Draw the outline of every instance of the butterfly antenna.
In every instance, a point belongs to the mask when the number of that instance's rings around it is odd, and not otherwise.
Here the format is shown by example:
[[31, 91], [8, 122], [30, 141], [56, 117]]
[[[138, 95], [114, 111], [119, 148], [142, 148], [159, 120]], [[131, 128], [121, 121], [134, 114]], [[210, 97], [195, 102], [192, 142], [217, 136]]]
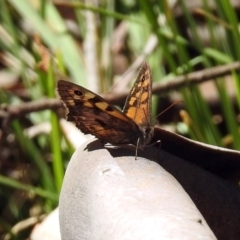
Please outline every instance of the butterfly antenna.
[[184, 101], [179, 100], [177, 101], [176, 101], [173, 103], [168, 107], [164, 110], [151, 120], [151, 123], [153, 123], [153, 121], [154, 121], [161, 115], [167, 111], [172, 107], [178, 103], [182, 102]]
[[140, 138], [138, 138], [136, 147], [135, 156], [135, 160], [137, 160], [137, 155], [138, 149]]

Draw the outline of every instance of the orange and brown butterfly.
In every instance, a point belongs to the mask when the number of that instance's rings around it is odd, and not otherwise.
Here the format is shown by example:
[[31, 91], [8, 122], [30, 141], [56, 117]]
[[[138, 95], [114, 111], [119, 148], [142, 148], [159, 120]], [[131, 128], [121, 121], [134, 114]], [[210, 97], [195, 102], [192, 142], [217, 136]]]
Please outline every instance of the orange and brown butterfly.
[[150, 66], [145, 62], [141, 68], [138, 76], [126, 100], [126, 102], [122, 112], [114, 106], [107, 103], [105, 99], [87, 89], [67, 81], [61, 80], [58, 81], [57, 88], [62, 101], [68, 110], [67, 116], [67, 120], [74, 123], [84, 134], [91, 134], [95, 136], [105, 143], [116, 144], [133, 144], [137, 146], [137, 148], [142, 148], [150, 142], [152, 138], [154, 130], [150, 123], [151, 113], [152, 81]]

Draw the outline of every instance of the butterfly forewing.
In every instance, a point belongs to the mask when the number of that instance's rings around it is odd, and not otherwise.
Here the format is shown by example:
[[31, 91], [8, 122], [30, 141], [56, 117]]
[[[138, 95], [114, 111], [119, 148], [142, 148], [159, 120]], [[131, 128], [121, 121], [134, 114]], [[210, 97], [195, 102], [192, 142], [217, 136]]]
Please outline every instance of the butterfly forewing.
[[120, 111], [115, 107], [107, 103], [103, 98], [92, 92], [82, 87], [64, 80], [60, 80], [58, 83], [58, 91], [62, 101], [65, 105], [68, 110], [67, 116], [67, 120], [73, 122], [83, 133], [87, 134], [91, 134], [95, 136], [104, 142], [115, 144], [130, 143], [136, 144], [139, 137], [141, 137], [142, 133], [136, 123], [131, 119]]
[[149, 65], [145, 62], [142, 66], [140, 70], [139, 74], [132, 88], [130, 93], [127, 98], [126, 101], [123, 111], [128, 117], [134, 120], [137, 124], [141, 126], [146, 127], [150, 125], [151, 112], [151, 108], [152, 86], [152, 80], [151, 73]]

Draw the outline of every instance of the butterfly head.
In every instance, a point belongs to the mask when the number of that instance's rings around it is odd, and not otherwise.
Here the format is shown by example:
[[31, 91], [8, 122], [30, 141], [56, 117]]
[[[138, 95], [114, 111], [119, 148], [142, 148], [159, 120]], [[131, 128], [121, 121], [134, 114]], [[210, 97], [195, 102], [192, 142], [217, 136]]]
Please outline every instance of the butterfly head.
[[142, 133], [142, 136], [140, 136], [139, 141], [137, 145], [139, 145], [136, 147], [143, 148], [148, 144], [149, 144], [154, 134], [154, 127], [149, 125], [150, 126], [144, 127], [139, 126], [140, 129]]

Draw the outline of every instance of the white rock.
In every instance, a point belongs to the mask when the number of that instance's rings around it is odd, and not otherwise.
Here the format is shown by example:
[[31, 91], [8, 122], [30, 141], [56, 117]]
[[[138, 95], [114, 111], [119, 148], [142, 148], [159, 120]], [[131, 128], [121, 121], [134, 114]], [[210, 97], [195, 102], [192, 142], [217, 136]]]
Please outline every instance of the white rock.
[[[139, 157], [136, 161], [134, 157], [117, 157], [113, 158], [109, 151], [103, 148], [91, 151], [86, 151], [86, 144], [76, 150], [71, 160], [67, 169], [61, 193], [59, 207], [60, 223], [60, 227], [63, 240], [129, 240], [136, 239], [141, 240], [178, 239], [216, 239], [206, 222], [190, 198], [176, 180], [158, 164], [152, 161]], [[160, 158], [167, 155], [162, 150]], [[120, 150], [122, 154], [124, 156], [125, 149]]]
[[33, 240], [61, 240], [61, 238], [59, 226], [59, 213], [58, 208], [57, 208], [48, 215], [44, 220], [44, 221], [36, 225], [34, 229], [31, 234], [30, 239]]

